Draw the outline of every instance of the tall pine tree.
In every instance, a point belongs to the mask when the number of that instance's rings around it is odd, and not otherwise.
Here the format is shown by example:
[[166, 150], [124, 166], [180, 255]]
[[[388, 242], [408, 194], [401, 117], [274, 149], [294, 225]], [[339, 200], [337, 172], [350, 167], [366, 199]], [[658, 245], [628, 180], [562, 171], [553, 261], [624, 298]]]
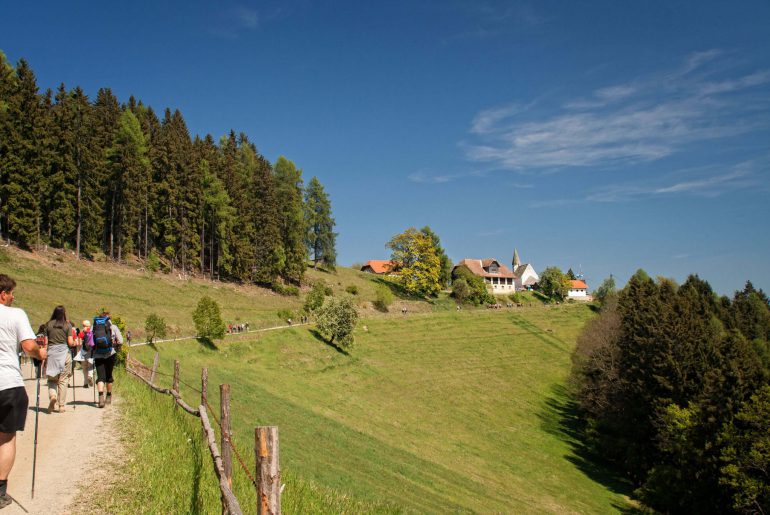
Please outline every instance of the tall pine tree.
[[336, 238], [337, 234], [333, 231], [335, 224], [331, 211], [331, 202], [318, 178], [312, 177], [308, 185], [305, 195], [305, 216], [307, 227], [306, 244], [316, 267], [320, 264], [333, 269], [336, 265]]
[[306, 223], [304, 215], [302, 171], [296, 168], [295, 164], [281, 155], [275, 163], [274, 169], [280, 233], [285, 259], [283, 269], [281, 273], [285, 278], [297, 284], [301, 282], [306, 268], [307, 258], [307, 248], [305, 244], [305, 237], [307, 232]]

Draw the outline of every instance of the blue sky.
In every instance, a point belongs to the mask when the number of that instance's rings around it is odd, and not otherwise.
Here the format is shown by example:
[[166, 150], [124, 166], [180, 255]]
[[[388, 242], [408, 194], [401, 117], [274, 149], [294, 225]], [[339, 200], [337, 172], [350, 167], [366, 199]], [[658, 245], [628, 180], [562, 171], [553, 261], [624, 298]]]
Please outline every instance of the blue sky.
[[768, 222], [770, 213], [770, 2], [543, 1], [273, 2], [131, 2], [124, 6], [89, 2], [0, 2], [0, 47], [12, 62], [25, 57], [36, 73], [41, 88], [80, 85], [92, 97], [100, 87], [110, 87], [123, 102], [132, 94], [157, 110], [179, 107], [193, 134], [223, 135], [231, 129], [246, 132], [270, 161], [284, 154], [303, 169], [306, 180], [317, 175], [330, 194], [337, 223], [340, 264], [388, 258], [387, 239], [411, 226], [431, 225], [452, 259], [495, 257], [510, 263], [514, 247], [539, 270], [551, 265], [582, 270], [592, 287], [611, 273], [623, 283], [639, 266], [651, 273], [681, 280], [696, 272], [721, 293], [731, 293], [749, 279], [767, 291], [770, 287]]

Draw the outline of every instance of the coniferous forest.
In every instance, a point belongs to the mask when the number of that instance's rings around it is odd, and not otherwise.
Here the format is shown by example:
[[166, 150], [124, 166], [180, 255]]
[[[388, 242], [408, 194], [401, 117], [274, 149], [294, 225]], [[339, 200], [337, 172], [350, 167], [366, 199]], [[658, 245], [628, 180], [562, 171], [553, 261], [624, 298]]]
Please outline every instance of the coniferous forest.
[[92, 258], [100, 254], [117, 261], [136, 259], [193, 274], [266, 285], [300, 284], [309, 258], [317, 265], [334, 268], [336, 260], [334, 224], [330, 200], [320, 181], [314, 176], [305, 188], [301, 170], [282, 156], [272, 166], [246, 134], [233, 131], [218, 140], [211, 135], [191, 137], [181, 112], [167, 108], [161, 115], [132, 96], [124, 104], [107, 88], [100, 89], [93, 100], [79, 87], [67, 89], [63, 83], [54, 91], [40, 92], [33, 69], [22, 59], [14, 68], [0, 51], [0, 236], [26, 249], [43, 245], [72, 250], [79, 257]]
[[637, 487], [636, 494], [648, 505], [664, 513], [770, 513], [770, 307], [767, 295], [749, 282], [731, 298], [716, 295], [708, 283], [692, 275], [680, 286], [667, 279], [653, 280], [642, 270], [633, 276], [623, 290], [606, 298], [599, 316], [588, 323], [577, 342], [573, 372], [579, 409], [584, 421], [588, 446], [605, 458]]

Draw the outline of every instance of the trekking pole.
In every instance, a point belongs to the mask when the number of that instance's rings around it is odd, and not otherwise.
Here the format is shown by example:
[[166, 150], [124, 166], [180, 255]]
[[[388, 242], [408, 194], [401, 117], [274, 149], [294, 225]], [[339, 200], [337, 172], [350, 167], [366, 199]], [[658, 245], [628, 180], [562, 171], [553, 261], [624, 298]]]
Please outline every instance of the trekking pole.
[[38, 435], [39, 404], [40, 396], [40, 386], [41, 372], [45, 362], [44, 359], [36, 368], [37, 383], [36, 390], [37, 390], [36, 397], [35, 424], [33, 454], [32, 479], [31, 494], [31, 498], [34, 499], [35, 476], [36, 470], [36, 455]]
[[77, 408], [76, 399], [76, 392], [74, 375], [75, 365], [74, 357], [71, 361], [71, 380], [70, 382], [72, 386], [73, 396], [73, 410]]

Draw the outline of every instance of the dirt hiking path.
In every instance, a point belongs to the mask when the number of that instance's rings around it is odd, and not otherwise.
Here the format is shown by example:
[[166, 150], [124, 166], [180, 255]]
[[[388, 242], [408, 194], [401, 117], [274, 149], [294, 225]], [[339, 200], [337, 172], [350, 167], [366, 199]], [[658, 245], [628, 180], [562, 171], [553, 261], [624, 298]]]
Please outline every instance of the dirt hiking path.
[[75, 401], [73, 401], [73, 388], [69, 388], [65, 412], [47, 414], [48, 398], [45, 377], [40, 381], [40, 405], [35, 486], [35, 497], [31, 499], [31, 486], [35, 422], [36, 382], [31, 365], [21, 365], [30, 404], [24, 432], [17, 433], [17, 446], [16, 461], [9, 477], [8, 493], [17, 501], [0, 511], [1, 515], [26, 513], [19, 504], [31, 514], [68, 514], [70, 505], [77, 502], [99, 477], [110, 476], [108, 471], [99, 471], [109, 457], [116, 453], [119, 442], [116, 432], [116, 405], [119, 401], [118, 391], [112, 405], [101, 409], [94, 406], [94, 388], [83, 388], [83, 371], [75, 370]]

